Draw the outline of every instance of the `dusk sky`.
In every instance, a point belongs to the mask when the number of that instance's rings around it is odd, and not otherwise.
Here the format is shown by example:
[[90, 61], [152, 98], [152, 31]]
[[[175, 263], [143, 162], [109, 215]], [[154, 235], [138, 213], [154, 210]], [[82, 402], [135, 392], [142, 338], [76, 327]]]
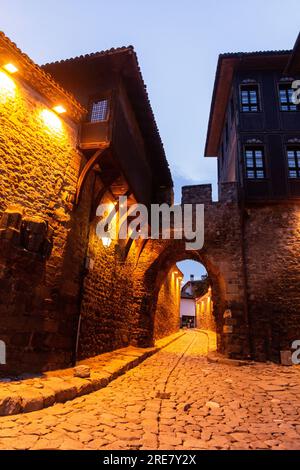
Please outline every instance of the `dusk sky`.
[[[38, 64], [120, 46], [132, 44], [135, 48], [164, 145], [175, 183], [177, 203], [180, 199], [180, 185], [213, 182], [216, 195], [216, 159], [204, 159], [203, 155], [210, 105], [218, 54], [224, 52], [249, 51], [292, 48], [300, 28], [300, 0], [290, 0], [286, 3], [281, 0], [254, 0], [250, 2], [210, 0], [150, 0], [113, 0], [109, 2], [100, 0], [0, 0], [1, 22], [0, 29]], [[187, 262], [183, 271], [188, 275], [192, 270], [196, 276], [201, 274]]]

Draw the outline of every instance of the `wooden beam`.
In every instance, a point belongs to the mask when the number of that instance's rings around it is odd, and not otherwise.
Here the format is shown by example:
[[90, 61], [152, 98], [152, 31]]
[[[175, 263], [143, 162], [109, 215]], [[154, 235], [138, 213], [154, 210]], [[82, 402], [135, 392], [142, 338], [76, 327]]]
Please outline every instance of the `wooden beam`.
[[83, 186], [87, 177], [89, 173], [93, 168], [99, 161], [105, 150], [107, 150], [108, 146], [106, 146], [102, 148], [97, 150], [93, 156], [88, 160], [83, 169], [79, 177], [76, 190], [75, 203], [75, 205], [78, 205], [82, 191]]
[[113, 198], [114, 198], [114, 196], [111, 192], [110, 187], [114, 180], [117, 179], [117, 176], [113, 177], [110, 178], [112, 179], [108, 182], [106, 182], [103, 186], [98, 192], [96, 196], [93, 201], [92, 206], [90, 218], [90, 222], [94, 218], [97, 210], [97, 208], [103, 198], [108, 191]]

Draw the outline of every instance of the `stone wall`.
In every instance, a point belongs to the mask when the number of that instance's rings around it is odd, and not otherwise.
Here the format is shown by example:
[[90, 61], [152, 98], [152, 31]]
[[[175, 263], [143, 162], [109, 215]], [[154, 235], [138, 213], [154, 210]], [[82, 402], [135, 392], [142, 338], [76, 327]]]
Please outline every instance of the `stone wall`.
[[251, 329], [251, 335], [253, 355], [255, 359], [262, 360], [270, 359], [276, 361], [280, 360], [280, 350], [290, 350], [292, 342], [300, 339], [300, 206], [295, 204], [277, 204], [270, 206], [260, 206], [248, 208], [245, 217], [245, 233], [246, 263], [248, 290], [248, 304]]
[[104, 247], [96, 232], [96, 219], [91, 225], [89, 234], [88, 257], [88, 266], [86, 270], [82, 296], [81, 313], [81, 323], [78, 359], [94, 356], [130, 344], [135, 314], [136, 298], [140, 293], [135, 291], [133, 267], [131, 261], [134, 256], [132, 252], [126, 261], [122, 261], [122, 253], [118, 244], [113, 241], [109, 247]]
[[216, 329], [215, 318], [213, 312], [213, 308], [212, 293], [210, 288], [207, 293], [200, 298], [196, 299], [196, 324], [197, 328], [206, 330], [215, 331]]
[[76, 149], [78, 128], [71, 120], [58, 118], [48, 107], [44, 98], [28, 86], [7, 76], [8, 93], [2, 86], [0, 92], [0, 247], [0, 338], [7, 343], [7, 364], [0, 366], [0, 374], [11, 374], [67, 366], [72, 362], [78, 317], [78, 301], [81, 274], [86, 248], [87, 207], [91, 204], [86, 200], [75, 212], [72, 203], [72, 197], [75, 193], [78, 176], [83, 159]]
[[[237, 185], [233, 183], [223, 183], [219, 185], [222, 198], [219, 202], [211, 202], [211, 190], [208, 185], [191, 186], [183, 188], [182, 203], [205, 203], [205, 217], [204, 221], [205, 237], [203, 249], [198, 252], [196, 259], [204, 265], [212, 282], [212, 298], [214, 305], [214, 315], [216, 323], [218, 350], [230, 357], [248, 357], [250, 353], [249, 334], [249, 322], [246, 298], [246, 281], [244, 267], [244, 254], [242, 224], [242, 215], [237, 196]], [[225, 318], [224, 314], [228, 309], [231, 313], [231, 318]]]
[[177, 273], [177, 268], [175, 264], [169, 272], [163, 282], [159, 291], [154, 322], [154, 340], [159, 339], [172, 334], [179, 330], [180, 322], [180, 288], [181, 290], [180, 278], [174, 273]]
[[[179, 281], [176, 281], [171, 272], [165, 278], [159, 290], [157, 306], [152, 318], [150, 309], [147, 308], [147, 318], [144, 331], [141, 316], [141, 310], [145, 306], [143, 302], [147, 287], [143, 282], [145, 263], [137, 268], [136, 261], [138, 245], [134, 242], [126, 260], [122, 261], [122, 250], [119, 244], [112, 242], [111, 246], [105, 248], [96, 234], [95, 222], [91, 225], [90, 232], [88, 255], [89, 261], [85, 276], [81, 309], [81, 324], [78, 357], [80, 359], [96, 355], [132, 344], [142, 346], [151, 346], [154, 340], [168, 335], [178, 330], [179, 326]], [[154, 291], [149, 292], [154, 296]]]

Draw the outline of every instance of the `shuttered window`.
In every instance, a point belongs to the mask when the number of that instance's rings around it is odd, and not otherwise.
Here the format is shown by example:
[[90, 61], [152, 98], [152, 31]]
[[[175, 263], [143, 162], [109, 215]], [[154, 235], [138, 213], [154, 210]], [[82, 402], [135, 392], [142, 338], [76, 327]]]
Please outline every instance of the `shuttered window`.
[[258, 85], [252, 85], [250, 86], [242, 85], [240, 89], [240, 101], [241, 111], [244, 112], [259, 112], [260, 110], [259, 94], [258, 89]]
[[287, 148], [287, 152], [288, 170], [288, 174], [289, 178], [300, 178], [300, 147], [298, 148]]
[[246, 147], [244, 155], [245, 159], [245, 165], [246, 175], [247, 179], [264, 179], [266, 175], [265, 174], [265, 166], [264, 151], [263, 147]]

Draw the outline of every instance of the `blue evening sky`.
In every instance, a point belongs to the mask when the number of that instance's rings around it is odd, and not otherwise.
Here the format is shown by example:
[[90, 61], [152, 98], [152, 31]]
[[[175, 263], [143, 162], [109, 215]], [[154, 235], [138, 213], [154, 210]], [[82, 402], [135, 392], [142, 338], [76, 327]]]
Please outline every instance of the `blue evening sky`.
[[[129, 44], [135, 47], [174, 179], [176, 192], [176, 202], [180, 201], [180, 187], [185, 184], [213, 183], [216, 195], [216, 159], [204, 159], [203, 154], [214, 78], [218, 54], [224, 52], [292, 48], [300, 28], [300, 0], [290, 0], [286, 3], [281, 0], [252, 0], [246, 3], [239, 0], [109, 0], [0, 0], [1, 21], [0, 29], [37, 63], [41, 64], [47, 62]], [[202, 273], [186, 262], [184, 269], [186, 275], [193, 271], [196, 276]]]

